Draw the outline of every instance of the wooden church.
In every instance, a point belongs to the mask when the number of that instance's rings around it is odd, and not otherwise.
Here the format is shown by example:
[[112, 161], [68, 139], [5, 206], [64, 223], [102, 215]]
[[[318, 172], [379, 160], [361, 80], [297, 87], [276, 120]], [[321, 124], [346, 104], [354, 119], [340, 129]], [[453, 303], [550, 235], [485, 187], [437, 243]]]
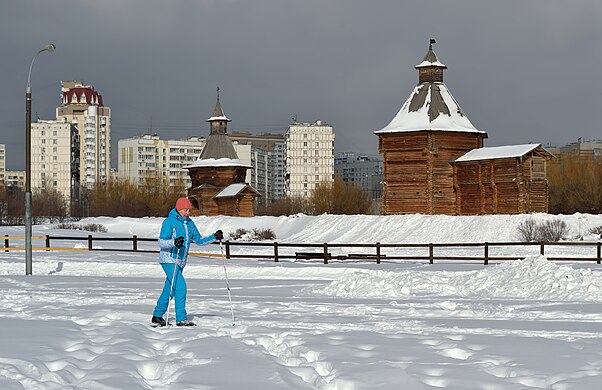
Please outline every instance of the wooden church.
[[427, 53], [421, 63], [414, 67], [418, 70], [419, 82], [398, 113], [388, 125], [375, 133], [379, 138], [379, 149], [384, 161], [382, 214], [407, 214], [412, 213], [462, 215], [477, 214], [513, 214], [537, 211], [547, 212], [548, 187], [545, 175], [546, 160], [552, 156], [539, 145], [513, 145], [510, 149], [494, 150], [483, 146], [487, 133], [474, 127], [462, 110], [443, 81], [443, 72], [448, 67], [439, 61], [431, 46], [436, 42], [431, 40]]
[[255, 198], [259, 196], [258, 192], [245, 182], [246, 172], [251, 167], [242, 163], [238, 156], [230, 139], [227, 134], [227, 123], [230, 122], [222, 110], [218, 88], [216, 105], [211, 116], [207, 121], [210, 125], [210, 133], [205, 146], [198, 159], [192, 164], [185, 167], [189, 172], [192, 183], [188, 191], [188, 195], [193, 207], [190, 215], [197, 216], [201, 215], [208, 216], [224, 215], [233, 216], [250, 217], [254, 216], [253, 206]]

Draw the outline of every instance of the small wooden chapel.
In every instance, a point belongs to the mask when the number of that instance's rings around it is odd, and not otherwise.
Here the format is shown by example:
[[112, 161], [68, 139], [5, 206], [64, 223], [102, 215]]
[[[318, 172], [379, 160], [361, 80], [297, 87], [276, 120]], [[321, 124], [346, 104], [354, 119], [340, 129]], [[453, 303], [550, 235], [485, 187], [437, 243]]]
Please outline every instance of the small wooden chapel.
[[260, 194], [245, 182], [246, 172], [251, 166], [246, 165], [241, 162], [227, 133], [227, 123], [231, 121], [224, 113], [221, 106], [218, 87], [216, 104], [211, 116], [207, 121], [210, 125], [210, 133], [205, 146], [197, 160], [192, 164], [183, 168], [188, 169], [190, 178], [192, 182], [191, 187], [187, 189], [188, 195], [193, 207], [190, 215], [197, 216], [202, 215], [207, 216], [226, 215], [231, 216], [250, 217], [254, 216], [254, 200]]

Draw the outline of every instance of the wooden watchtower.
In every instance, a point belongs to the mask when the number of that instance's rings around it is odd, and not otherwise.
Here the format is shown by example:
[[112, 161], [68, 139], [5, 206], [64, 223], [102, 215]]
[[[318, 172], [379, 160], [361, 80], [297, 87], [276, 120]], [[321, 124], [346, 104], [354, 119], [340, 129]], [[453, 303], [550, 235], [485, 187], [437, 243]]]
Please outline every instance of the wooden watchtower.
[[421, 63], [415, 66], [419, 74], [418, 84], [392, 121], [384, 128], [374, 132], [379, 138], [379, 149], [384, 161], [382, 214], [405, 214], [412, 213], [435, 214], [456, 214], [456, 195], [454, 187], [454, 172], [451, 162], [471, 150], [483, 147], [483, 140], [488, 137], [486, 132], [475, 128], [466, 116], [443, 82], [443, 73], [447, 66], [440, 62], [431, 47], [435, 41], [431, 40], [427, 53]]

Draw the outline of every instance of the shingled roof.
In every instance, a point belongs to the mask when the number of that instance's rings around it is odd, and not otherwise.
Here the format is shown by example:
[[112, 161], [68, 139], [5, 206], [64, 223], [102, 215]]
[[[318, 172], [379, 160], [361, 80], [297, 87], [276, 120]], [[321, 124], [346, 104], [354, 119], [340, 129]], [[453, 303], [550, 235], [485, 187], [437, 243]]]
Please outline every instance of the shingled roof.
[[235, 150], [231, 140], [227, 134], [227, 124], [230, 120], [225, 115], [221, 106], [218, 87], [217, 92], [217, 101], [211, 117], [206, 121], [210, 123], [210, 133], [205, 146], [198, 159], [192, 164], [183, 168], [206, 166], [239, 166], [250, 167], [241, 162]]
[[213, 112], [211, 116], [207, 121], [207, 122], [218, 121], [224, 121], [228, 122], [232, 121], [228, 118], [227, 118], [221, 106], [219, 92], [219, 86], [217, 89], [217, 100]]

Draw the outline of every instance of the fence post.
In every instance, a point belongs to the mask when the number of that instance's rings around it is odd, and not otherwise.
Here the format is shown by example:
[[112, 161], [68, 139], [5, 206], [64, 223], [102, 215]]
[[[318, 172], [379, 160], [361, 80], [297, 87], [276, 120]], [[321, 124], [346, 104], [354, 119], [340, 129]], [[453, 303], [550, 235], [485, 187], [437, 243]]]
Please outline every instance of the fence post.
[[230, 259], [230, 244], [228, 239], [225, 243], [226, 245], [226, 259]]
[[381, 254], [380, 249], [380, 242], [377, 242], [376, 245], [376, 263], [379, 264], [380, 264], [380, 258]]
[[9, 249], [9, 240], [8, 235], [5, 235], [5, 252], [9, 252], [8, 247]]
[[275, 262], [279, 262], [278, 251], [278, 243], [276, 242], [274, 242], [274, 260]]
[[542, 255], [543, 257], [545, 250], [545, 244], [542, 242], [540, 242], [540, 255]]
[[597, 242], [597, 264], [601, 264], [602, 250], [602, 244], [601, 242]]
[[133, 235], [133, 251], [137, 252], [137, 235]]
[[326, 243], [324, 243], [324, 264], [328, 264], [328, 244]]
[[490, 243], [486, 242], [484, 244], [484, 265], [488, 265], [489, 257], [489, 244]]
[[92, 234], [88, 235], [88, 250], [91, 251], [93, 250], [92, 239], [92, 235], [90, 235]]
[[45, 237], [46, 244], [45, 242], [46, 247], [46, 251], [49, 251], [50, 249], [50, 237], [51, 236], [47, 235]]
[[434, 247], [433, 243], [430, 243], [428, 244], [429, 248], [429, 263], [432, 264], [435, 262], [433, 260], [434, 256]]

